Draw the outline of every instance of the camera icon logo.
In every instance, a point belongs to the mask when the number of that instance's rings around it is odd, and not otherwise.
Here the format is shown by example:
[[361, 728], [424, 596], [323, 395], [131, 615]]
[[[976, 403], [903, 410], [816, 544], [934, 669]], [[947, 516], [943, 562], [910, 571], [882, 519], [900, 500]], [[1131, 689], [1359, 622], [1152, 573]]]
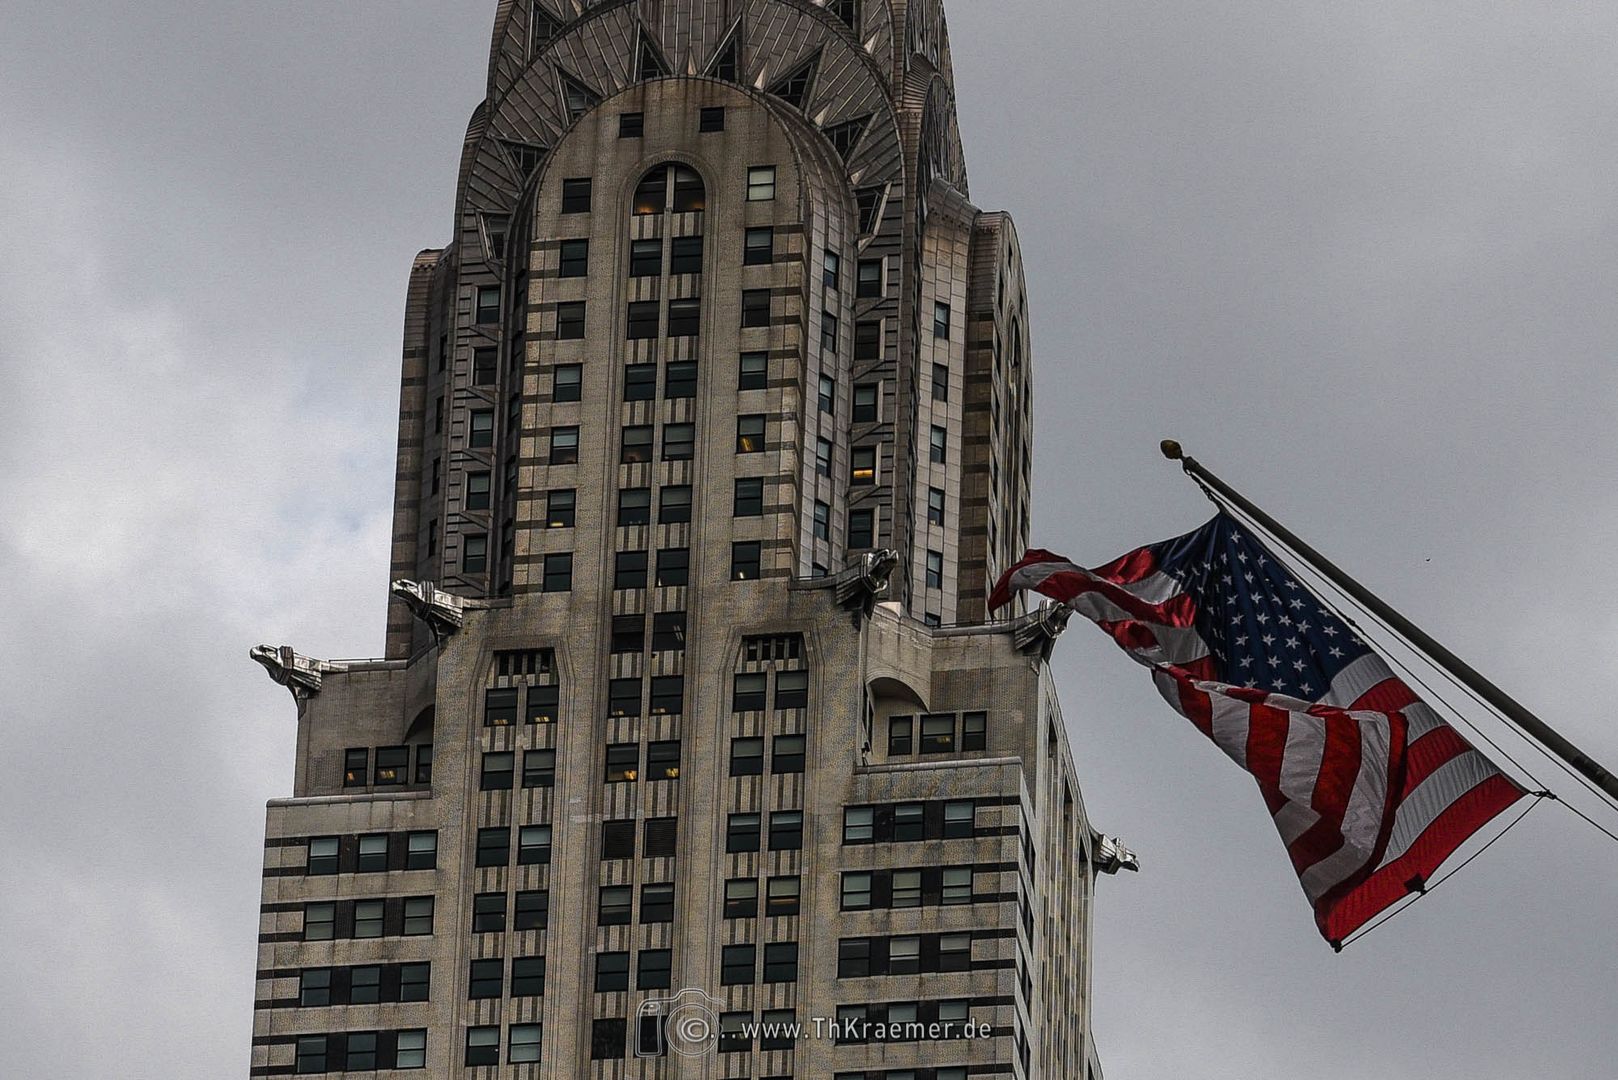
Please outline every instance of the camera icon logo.
[[641, 1058], [662, 1057], [671, 1052], [683, 1056], [699, 1056], [713, 1053], [717, 1048], [720, 1032], [720, 1015], [724, 1003], [701, 989], [688, 987], [666, 997], [650, 998], [640, 1003], [636, 1011], [638, 1036], [635, 1047], [635, 1056]]

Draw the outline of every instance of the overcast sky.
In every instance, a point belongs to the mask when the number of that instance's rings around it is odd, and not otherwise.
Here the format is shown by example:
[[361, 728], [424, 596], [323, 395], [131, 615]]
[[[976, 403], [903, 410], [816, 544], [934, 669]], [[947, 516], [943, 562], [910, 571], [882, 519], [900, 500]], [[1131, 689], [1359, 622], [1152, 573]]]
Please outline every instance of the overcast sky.
[[[289, 641], [314, 656], [370, 656], [382, 647], [402, 303], [412, 254], [449, 238], [459, 140], [481, 90], [494, 2], [107, 0], [96, 6], [0, 0], [0, 479], [0, 571], [8, 591], [0, 632], [0, 1076], [215, 1080], [247, 1069], [264, 801], [291, 791], [292, 700], [245, 657], [250, 644]], [[1618, 768], [1618, 730], [1607, 706], [1617, 647], [1618, 334], [1618, 5], [1535, 2], [953, 2], [951, 14], [961, 122], [975, 202], [1015, 214], [1029, 268], [1037, 394], [1035, 542], [1090, 564], [1197, 525], [1208, 506], [1155, 449], [1170, 434], [1591, 752]], [[1095, 930], [1095, 1027], [1108, 1079], [1612, 1078], [1618, 1049], [1618, 847], [1547, 805], [1450, 884], [1339, 957], [1323, 944], [1252, 783], [1157, 698], [1145, 673], [1086, 625], [1059, 642], [1056, 664], [1091, 817], [1141, 852], [1143, 873], [1100, 881]]]

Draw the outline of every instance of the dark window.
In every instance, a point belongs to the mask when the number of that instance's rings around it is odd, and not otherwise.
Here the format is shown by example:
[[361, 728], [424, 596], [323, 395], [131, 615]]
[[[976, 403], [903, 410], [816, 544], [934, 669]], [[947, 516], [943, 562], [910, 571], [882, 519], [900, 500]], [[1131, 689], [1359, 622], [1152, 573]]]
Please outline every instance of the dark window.
[[636, 716], [640, 714], [642, 685], [640, 678], [618, 678], [609, 681], [609, 716]]
[[950, 324], [951, 310], [948, 304], [941, 302], [935, 302], [933, 320], [933, 337], [947, 340], [950, 336]]
[[945, 513], [946, 499], [944, 490], [936, 488], [929, 488], [928, 494], [927, 519], [930, 524], [941, 525], [945, 524]]
[[509, 790], [513, 787], [514, 775], [514, 753], [510, 751], [484, 753], [482, 759], [481, 790]]
[[576, 493], [573, 489], [550, 491], [547, 496], [546, 527], [551, 528], [571, 528], [575, 525]]
[[939, 401], [947, 401], [949, 394], [949, 370], [946, 365], [934, 363], [932, 367], [931, 394], [933, 399]]
[[343, 787], [365, 787], [369, 781], [369, 750], [365, 748], [349, 748], [345, 752]]
[[602, 833], [602, 861], [634, 858], [636, 821], [627, 820], [604, 821]]
[[765, 448], [766, 417], [762, 415], [744, 415], [737, 418], [736, 453], [762, 452]]
[[670, 883], [643, 884], [641, 895], [640, 922], [644, 924], [669, 923], [674, 922], [674, 885]]
[[705, 107], [700, 110], [699, 119], [699, 132], [703, 133], [723, 131], [725, 127], [725, 109], [721, 107]]
[[[512, 964], [510, 993], [512, 997], [543, 996], [545, 990], [546, 958], [542, 956], [513, 958]], [[549, 895], [540, 892], [541, 897]], [[519, 894], [519, 902], [521, 896], [530, 894]]]
[[729, 776], [759, 775], [763, 773], [764, 749], [764, 739], [759, 737], [741, 737], [731, 739]]
[[482, 347], [473, 349], [473, 382], [478, 385], [488, 385], [496, 381], [498, 351], [494, 348], [487, 348]]
[[756, 947], [752, 944], [725, 945], [722, 949], [721, 985], [743, 985], [752, 984], [755, 980], [756, 956]]
[[873, 447], [856, 447], [851, 450], [850, 467], [850, 484], [855, 485], [874, 485], [876, 481], [877, 450]]
[[932, 463], [945, 463], [947, 459], [947, 430], [940, 426], [935, 425], [931, 427], [929, 443], [929, 458]]
[[986, 749], [986, 714], [982, 712], [969, 712], [963, 714], [960, 748], [964, 751], [977, 751]]
[[432, 773], [433, 747], [430, 743], [416, 746], [416, 766], [414, 780], [415, 784], [427, 784], [431, 783]]
[[926, 715], [921, 718], [920, 744], [920, 752], [924, 754], [939, 753], [948, 753], [954, 751], [955, 731], [955, 718], [953, 714], [941, 714], [937, 715]]
[[300, 1006], [324, 1006], [332, 1003], [331, 987], [332, 971], [328, 968], [313, 968], [302, 971], [300, 975], [299, 1002]]
[[891, 893], [890, 906], [896, 909], [919, 907], [922, 902], [922, 875], [920, 870], [896, 870], [891, 873], [890, 882]]
[[871, 953], [871, 942], [866, 938], [851, 938], [839, 940], [837, 974], [838, 978], [864, 977], [872, 974]]
[[860, 260], [858, 264], [857, 298], [880, 298], [883, 293], [883, 262], [879, 260]]
[[333, 902], [304, 904], [304, 926], [303, 941], [331, 940], [335, 934], [336, 906]]
[[779, 942], [766, 944], [764, 951], [763, 983], [796, 982], [798, 975], [798, 946], [796, 942]]
[[591, 1031], [591, 1060], [613, 1060], [623, 1058], [626, 1046], [627, 1024], [624, 1018], [593, 1019]]
[[491, 503], [492, 480], [491, 473], [484, 471], [467, 473], [466, 502], [466, 510], [488, 510]]
[[649, 339], [658, 337], [659, 306], [657, 301], [636, 301], [628, 304], [627, 313], [627, 337], [631, 339]]
[[549, 463], [553, 465], [574, 464], [578, 463], [579, 431], [576, 426], [551, 428]]
[[967, 933], [941, 934], [938, 941], [938, 971], [943, 972], [962, 971], [969, 970], [971, 963], [971, 934]]
[[355, 871], [360, 873], [385, 872], [388, 868], [389, 838], [387, 834], [370, 834], [358, 836], [357, 855]]
[[943, 588], [943, 557], [941, 552], [928, 550], [925, 557], [925, 587], [930, 588]]
[[785, 670], [777, 672], [775, 704], [776, 709], [804, 708], [807, 704], [808, 674], [807, 670]]
[[686, 613], [683, 611], [657, 612], [653, 617], [652, 650], [657, 652], [680, 651], [685, 648], [686, 634]]
[[768, 264], [774, 261], [774, 231], [772, 227], [765, 226], [745, 229], [744, 237], [743, 265], [751, 265]]
[[563, 214], [587, 212], [591, 211], [591, 178], [571, 178], [563, 180], [561, 210]]
[[801, 811], [775, 811], [770, 814], [770, 835], [769, 844], [770, 850], [796, 850], [802, 848], [803, 828], [803, 815]]
[[661, 715], [678, 714], [683, 711], [684, 684], [682, 675], [671, 675], [667, 676], [654, 676], [651, 682], [650, 709], [653, 715]]
[[671, 485], [662, 488], [659, 493], [659, 512], [658, 519], [660, 524], [684, 523], [691, 521], [691, 487], [687, 485]]
[[[792, 1050], [795, 1040], [794, 1032], [800, 1030], [796, 1025], [796, 1013], [791, 1009], [764, 1010], [761, 1015], [759, 1047], [763, 1050]], [[949, 1080], [941, 1074], [939, 1080]], [[776, 1077], [765, 1080], [782, 1080]]]
[[769, 289], [749, 289], [742, 292], [742, 315], [741, 326], [746, 327], [767, 327], [770, 323], [771, 306]]
[[647, 748], [646, 769], [647, 779], [653, 781], [678, 779], [680, 770], [680, 744], [678, 740], [652, 741]]
[[854, 359], [858, 361], [872, 361], [880, 359], [882, 352], [882, 323], [878, 321], [860, 321], [855, 324]]
[[738, 712], [761, 710], [766, 707], [766, 697], [767, 677], [763, 672], [757, 673], [739, 673], [734, 676], [733, 699], [733, 711]]
[[[629, 273], [631, 277], [651, 277], [660, 276], [662, 269], [662, 241], [658, 239], [640, 239], [631, 241]], [[646, 336], [655, 336], [655, 326], [652, 333]]]
[[827, 375], [821, 375], [818, 382], [818, 393], [817, 398], [819, 410], [824, 413], [831, 415], [835, 415], [836, 399], [836, 384], [834, 379]]
[[488, 539], [485, 534], [470, 534], [464, 537], [462, 566], [463, 572], [471, 574], [481, 574], [487, 570], [487, 555]]
[[639, 745], [635, 743], [609, 745], [606, 749], [605, 762], [605, 781], [609, 783], [628, 782], [635, 782], [639, 775]]
[[[674, 237], [671, 241], [670, 273], [678, 275], [685, 274], [700, 274], [702, 270], [703, 248], [703, 237], [698, 235]], [[671, 301], [671, 324], [674, 317], [673, 305], [679, 301]], [[670, 336], [676, 336], [671, 328]]]
[[581, 400], [582, 377], [582, 365], [558, 365], [553, 370], [553, 401], [558, 403], [567, 402], [576, 402]]
[[647, 579], [647, 551], [627, 551], [616, 553], [614, 571], [614, 589], [645, 588]]
[[636, 989], [668, 989], [671, 984], [671, 949], [644, 949], [639, 952], [637, 963]]
[[626, 365], [623, 393], [623, 399], [627, 401], [650, 400], [655, 399], [657, 388], [657, 365], [652, 363]]
[[475, 314], [475, 321], [480, 324], [496, 323], [499, 321], [501, 301], [501, 290], [499, 286], [481, 286], [476, 291]]
[[548, 925], [548, 890], [517, 891], [514, 915], [514, 929], [519, 931], [545, 929]]
[[738, 385], [738, 390], [761, 389], [766, 388], [768, 379], [768, 357], [765, 352], [744, 352], [740, 355]]
[[822, 312], [820, 339], [821, 348], [828, 353], [835, 355], [838, 350], [838, 332], [839, 328], [837, 316], [830, 312]]
[[723, 914], [725, 918], [752, 918], [757, 916], [758, 906], [758, 882], [753, 879], [731, 879], [725, 883]]
[[697, 364], [693, 361], [671, 361], [666, 365], [664, 395], [668, 399], [687, 398], [695, 398], [697, 389]]
[[510, 829], [507, 827], [488, 827], [479, 829], [477, 835], [476, 866], [503, 866], [509, 863]]
[[477, 1026], [467, 1028], [464, 1065], [469, 1066], [495, 1065], [499, 1063], [500, 1031], [499, 1026]]
[[337, 837], [316, 837], [309, 841], [307, 853], [306, 873], [310, 875], [327, 875], [339, 873], [339, 841]]
[[505, 928], [506, 914], [506, 897], [503, 893], [481, 893], [474, 896], [472, 927], [472, 933], [503, 932]]
[[690, 460], [694, 455], [695, 425], [691, 423], [665, 423], [663, 430], [663, 441], [662, 456], [664, 460]]
[[644, 525], [649, 524], [651, 519], [650, 507], [651, 503], [650, 489], [643, 487], [621, 489], [619, 493], [617, 516], [617, 523], [619, 527]]
[[734, 483], [733, 517], [748, 517], [761, 516], [763, 512], [763, 478], [738, 478]]
[[921, 943], [919, 936], [898, 936], [888, 939], [888, 962], [886, 970], [888, 974], [909, 974], [918, 973], [921, 967], [920, 948]]
[[541, 824], [520, 826], [518, 838], [518, 865], [548, 865], [551, 859], [552, 849], [552, 826]]
[[772, 749], [772, 772], [777, 774], [800, 773], [804, 772], [806, 740], [804, 735], [776, 735], [774, 739]]
[[925, 804], [917, 802], [895, 804], [894, 811], [892, 833], [893, 840], [899, 842], [909, 842], [923, 840], [925, 836]]
[[565, 278], [586, 276], [588, 268], [588, 251], [589, 243], [587, 239], [561, 240], [559, 247], [559, 276]]
[[644, 854], [646, 858], [673, 858], [677, 852], [677, 819], [673, 817], [648, 818], [645, 823], [643, 840]]
[[555, 751], [550, 749], [527, 749], [523, 757], [523, 771], [522, 784], [523, 788], [546, 787], [553, 787], [555, 783]]
[[408, 936], [417, 936], [430, 935], [433, 930], [434, 900], [432, 896], [406, 898], [403, 907], [403, 935]]
[[675, 213], [686, 213], [703, 211], [705, 207], [705, 189], [700, 177], [697, 173], [687, 167], [675, 166], [673, 170], [673, 193], [672, 208]]
[[909, 716], [897, 716], [889, 718], [888, 731], [888, 754], [892, 756], [909, 755], [914, 753], [914, 719]]
[[747, 1029], [753, 1018], [752, 1012], [725, 1012], [720, 1015], [718, 1049], [721, 1053], [746, 1052], [751, 1049], [753, 1040]]
[[823, 260], [822, 279], [825, 287], [834, 291], [839, 288], [841, 259], [836, 252], [827, 249], [823, 253]]
[[585, 336], [585, 303], [581, 301], [571, 301], [557, 304], [557, 327], [556, 336], [558, 340], [582, 340]]
[[643, 651], [645, 639], [645, 615], [641, 614], [613, 615], [611, 627], [610, 650], [613, 654], [636, 653]]
[[494, 415], [492, 410], [475, 410], [470, 415], [470, 423], [468, 445], [473, 448], [485, 448], [492, 445], [494, 429]]
[[701, 298], [670, 299], [668, 307], [668, 326], [667, 333], [669, 337], [690, 337], [699, 335]]
[[503, 993], [504, 975], [504, 960], [500, 958], [472, 960], [470, 964], [468, 999], [489, 999], [501, 997]]
[[619, 138], [638, 138], [644, 134], [644, 114], [639, 112], [619, 114]]
[[[596, 954], [596, 964], [594, 988], [596, 992], [610, 992], [627, 990], [629, 981], [629, 954], [625, 952], [602, 952]], [[627, 918], [618, 921], [628, 922]], [[604, 920], [602, 925], [608, 925]]]
[[682, 586], [688, 584], [689, 570], [689, 548], [670, 548], [660, 550], [657, 555], [656, 572], [656, 584], [661, 587], [670, 586]]
[[854, 391], [852, 417], [855, 423], [876, 422], [879, 418], [878, 386], [871, 384], [855, 386]]
[[297, 1036], [295, 1047], [295, 1071], [300, 1074], [321, 1073], [328, 1071], [328, 1058], [327, 1053], [328, 1039], [326, 1035]]
[[[766, 913], [774, 918], [799, 914], [801, 905], [801, 879], [797, 876], [771, 877], [768, 882], [766, 902]], [[766, 966], [770, 962], [766, 951]], [[766, 981], [781, 981], [767, 978]]]
[[846, 872], [842, 874], [841, 891], [841, 910], [867, 910], [873, 906], [872, 892], [873, 876], [871, 872]]
[[873, 509], [858, 509], [850, 511], [848, 529], [847, 544], [850, 549], [868, 548], [873, 547], [875, 542], [874, 513]]
[[727, 827], [726, 853], [756, 852], [760, 849], [761, 826], [760, 814], [755, 813], [738, 813], [729, 815]]
[[[353, 1032], [347, 1035], [344, 1071], [360, 1071], [375, 1070], [377, 1066], [377, 1032]], [[380, 977], [380, 968], [356, 968], [353, 973], [358, 977], [361, 972], [374, 971]], [[370, 999], [361, 997], [356, 1003], [368, 1003]]]
[[542, 587], [544, 592], [561, 592], [570, 591], [572, 579], [572, 554], [550, 554], [544, 557]]
[[560, 688], [555, 685], [537, 685], [528, 687], [527, 698], [527, 715], [526, 719], [528, 723], [554, 723], [558, 719], [560, 694]]
[[975, 835], [975, 804], [969, 800], [946, 802], [944, 809], [943, 838], [963, 838]]

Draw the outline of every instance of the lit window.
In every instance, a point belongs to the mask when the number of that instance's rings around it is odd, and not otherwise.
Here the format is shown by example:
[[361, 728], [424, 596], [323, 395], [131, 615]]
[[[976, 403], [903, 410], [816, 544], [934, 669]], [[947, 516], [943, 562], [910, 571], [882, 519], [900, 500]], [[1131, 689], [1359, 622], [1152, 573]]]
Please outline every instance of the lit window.
[[670, 676], [654, 676], [652, 680], [649, 704], [652, 715], [665, 715], [678, 714], [683, 711], [684, 689], [683, 676], [678, 675]]
[[695, 171], [683, 166], [675, 166], [673, 170], [673, 199], [672, 208], [675, 213], [689, 213], [702, 211], [705, 207], [705, 189], [700, 177]]
[[666, 166], [659, 166], [646, 173], [638, 183], [633, 200], [633, 215], [640, 216], [659, 214], [667, 207], [667, 181], [668, 171]]
[[761, 545], [758, 541], [732, 543], [731, 581], [756, 580], [760, 578], [762, 553]]
[[765, 438], [766, 418], [762, 415], [745, 415], [737, 418], [736, 453], [762, 452], [765, 448]]
[[560, 695], [560, 687], [555, 685], [533, 685], [527, 689], [527, 709], [526, 722], [531, 724], [538, 723], [554, 723], [558, 719]]
[[[650, 741], [647, 749], [646, 768], [647, 780], [654, 781], [678, 779], [680, 770], [680, 742], [676, 740]], [[657, 713], [655, 682], [654, 678], [654, 696], [653, 711]]]
[[776, 171], [774, 166], [757, 166], [749, 168], [747, 176], [747, 201], [768, 201], [775, 199]]
[[369, 781], [369, 750], [365, 748], [352, 748], [345, 751], [343, 787], [365, 787]]
[[611, 744], [606, 748], [605, 765], [605, 781], [609, 783], [632, 782], [637, 781], [639, 774], [639, 744]]
[[547, 496], [546, 527], [551, 528], [570, 528], [575, 524], [576, 492], [572, 489], [550, 491]]
[[854, 447], [851, 453], [850, 483], [854, 485], [872, 485], [876, 483], [876, 459], [877, 451], [875, 447]]

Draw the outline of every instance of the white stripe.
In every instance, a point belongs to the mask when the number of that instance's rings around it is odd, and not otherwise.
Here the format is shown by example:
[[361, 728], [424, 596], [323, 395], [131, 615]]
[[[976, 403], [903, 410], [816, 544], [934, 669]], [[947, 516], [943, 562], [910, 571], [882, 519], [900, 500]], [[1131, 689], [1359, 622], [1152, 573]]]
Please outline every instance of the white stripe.
[[[1326, 743], [1324, 720], [1291, 710], [1288, 715], [1289, 724], [1279, 777], [1279, 788], [1289, 802], [1310, 808], [1310, 816], [1318, 821], [1319, 815], [1313, 812], [1311, 805]], [[1276, 820], [1285, 842], [1289, 845], [1303, 832], [1289, 833], [1278, 814]], [[1287, 821], [1296, 823], [1296, 815], [1290, 815]], [[1304, 828], [1314, 825], [1312, 820]]]
[[1440, 814], [1478, 784], [1498, 774], [1498, 770], [1476, 750], [1470, 750], [1455, 757], [1429, 775], [1397, 808], [1394, 825], [1383, 861], [1384, 866], [1402, 856]]
[[1144, 602], [1156, 605], [1161, 604], [1182, 593], [1184, 589], [1181, 582], [1165, 573], [1159, 571], [1148, 576], [1140, 581], [1126, 584], [1114, 583], [1114, 587], [1122, 589]]
[[1284, 803], [1272, 818], [1285, 844], [1289, 847], [1298, 838], [1319, 822], [1321, 816], [1306, 804], [1295, 802]]
[[1352, 714], [1359, 722], [1361, 738], [1361, 762], [1355, 785], [1348, 802], [1342, 828], [1344, 843], [1337, 851], [1306, 869], [1300, 876], [1300, 882], [1312, 903], [1366, 864], [1372, 855], [1380, 829], [1386, 801], [1388, 749], [1386, 719], [1377, 713], [1359, 712]]
[[[1208, 655], [1208, 647], [1194, 626], [1174, 627], [1154, 622], [1140, 622], [1149, 629], [1158, 643], [1157, 647], [1131, 651], [1143, 663], [1166, 663], [1182, 665]], [[1098, 592], [1088, 592], [1069, 603], [1073, 610], [1094, 622], [1141, 621]]]
[[1248, 704], [1218, 692], [1210, 693], [1211, 708], [1211, 738], [1234, 762], [1247, 769], [1246, 749], [1250, 730], [1251, 711]]
[[1417, 700], [1401, 710], [1407, 721], [1407, 743], [1412, 744], [1421, 736], [1435, 729], [1447, 726], [1441, 716], [1425, 702]]

